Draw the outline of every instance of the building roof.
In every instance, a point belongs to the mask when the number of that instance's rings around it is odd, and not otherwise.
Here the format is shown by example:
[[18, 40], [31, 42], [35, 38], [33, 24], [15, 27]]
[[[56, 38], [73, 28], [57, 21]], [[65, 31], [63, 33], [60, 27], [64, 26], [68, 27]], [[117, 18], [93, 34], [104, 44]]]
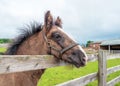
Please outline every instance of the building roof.
[[112, 40], [108, 40], [104, 41], [100, 44], [101, 46], [110, 45], [120, 45], [120, 39], [116, 39]]
[[101, 44], [103, 42], [101, 41], [97, 41], [95, 42], [91, 43], [93, 44]]

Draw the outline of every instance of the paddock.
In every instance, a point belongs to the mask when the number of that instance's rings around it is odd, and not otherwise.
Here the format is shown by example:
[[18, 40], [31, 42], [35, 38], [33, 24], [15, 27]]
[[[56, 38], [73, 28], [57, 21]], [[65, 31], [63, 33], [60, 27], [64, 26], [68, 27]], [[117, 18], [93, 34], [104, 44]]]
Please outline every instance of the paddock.
[[[11, 55], [1, 55], [0, 58], [0, 74], [4, 74], [8, 73], [19, 72], [33, 70], [35, 70], [47, 68], [58, 66], [65, 65], [69, 65], [67, 64], [62, 61], [60, 61], [56, 59], [52, 56], [44, 55], [13, 55], [15, 56]], [[98, 72], [87, 75], [73, 80], [71, 80], [67, 82], [56, 85], [57, 86], [84, 86], [88, 84], [88, 83], [93, 81], [97, 79], [98, 79], [98, 86], [114, 86], [115, 83], [120, 82], [120, 76], [119, 76], [116, 78], [112, 80], [107, 83], [106, 80], [106, 76], [112, 73], [120, 70], [120, 65], [107, 69], [106, 66], [106, 62], [108, 55], [107, 51], [100, 51], [99, 54], [98, 61], [99, 63]], [[118, 57], [116, 58], [120, 58], [120, 54], [118, 55], [117, 55]], [[12, 64], [11, 62], [12, 60]]]

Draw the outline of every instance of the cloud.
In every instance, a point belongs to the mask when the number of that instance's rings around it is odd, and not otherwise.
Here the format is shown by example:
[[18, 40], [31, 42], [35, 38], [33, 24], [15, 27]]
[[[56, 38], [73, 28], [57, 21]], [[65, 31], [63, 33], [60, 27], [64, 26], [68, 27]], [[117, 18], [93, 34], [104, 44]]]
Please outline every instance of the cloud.
[[[77, 34], [75, 35], [79, 34], [80, 35], [79, 39], [82, 41], [87, 40], [102, 40], [109, 39], [120, 38], [119, 31], [120, 33], [120, 15], [119, 17], [120, 13], [120, 7], [118, 3], [120, 2], [120, 1], [116, 0], [117, 1], [109, 0], [110, 1], [106, 0], [98, 0], [100, 1], [96, 0], [87, 0], [83, 1], [78, 1], [73, 3], [73, 4], [76, 3], [75, 5], [75, 9], [79, 12], [75, 12], [79, 14], [79, 17], [78, 17], [81, 22], [80, 21], [77, 27], [76, 32], [75, 31], [71, 33], [75, 33]], [[76, 39], [78, 39], [77, 37], [79, 36], [76, 36]]]
[[[51, 0], [53, 1], [47, 0], [35, 0], [37, 1], [29, 0], [11, 0], [13, 1], [5, 0], [1, 0], [0, 7], [0, 23], [1, 21], [0, 28], [0, 38], [11, 38], [15, 37], [17, 33], [18, 27], [20, 27], [24, 25], [26, 22], [27, 24], [31, 21], [35, 20], [41, 22], [43, 22], [44, 18], [44, 14], [46, 11], [47, 10], [51, 10], [55, 17], [59, 15], [62, 18], [63, 22], [63, 26], [65, 31], [74, 36], [74, 38], [81, 42], [84, 42], [88, 40], [102, 40], [107, 39], [120, 38], [119, 32], [120, 32], [120, 8], [120, 4], [119, 6], [120, 1], [118, 0], [74, 0], [68, 0], [70, 1], [64, 0]], [[5, 34], [10, 34], [8, 35]]]

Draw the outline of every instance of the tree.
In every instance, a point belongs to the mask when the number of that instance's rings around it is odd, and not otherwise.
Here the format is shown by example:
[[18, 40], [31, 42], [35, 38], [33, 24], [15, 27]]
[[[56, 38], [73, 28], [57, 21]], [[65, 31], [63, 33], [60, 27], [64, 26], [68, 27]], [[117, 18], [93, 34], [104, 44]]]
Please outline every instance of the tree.
[[89, 47], [90, 44], [94, 42], [95, 41], [88, 40], [90, 41], [87, 41], [86, 47]]
[[0, 39], [0, 43], [8, 43], [12, 41], [9, 39]]

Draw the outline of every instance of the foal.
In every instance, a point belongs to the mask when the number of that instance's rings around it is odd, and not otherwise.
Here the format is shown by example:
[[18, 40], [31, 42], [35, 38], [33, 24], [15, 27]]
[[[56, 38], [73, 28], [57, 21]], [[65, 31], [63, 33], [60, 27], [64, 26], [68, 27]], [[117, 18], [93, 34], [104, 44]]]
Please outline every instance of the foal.
[[[74, 65], [78, 68], [85, 65], [87, 61], [87, 56], [84, 51], [79, 44], [74, 41], [70, 36], [65, 33], [62, 29], [61, 19], [58, 16], [56, 20], [57, 21], [53, 21], [53, 18], [50, 12], [51, 11], [47, 11], [45, 15], [44, 24], [45, 25], [35, 24], [28, 28], [23, 29], [22, 34], [16, 39], [15, 40], [12, 44], [8, 49], [6, 53], [8, 55], [52, 55], [56, 58], [63, 60], [66, 62], [67, 62]], [[0, 75], [0, 86], [36, 86], [38, 81], [43, 73], [45, 69], [41, 69], [39, 70], [27, 71], [23, 72], [13, 73]]]

